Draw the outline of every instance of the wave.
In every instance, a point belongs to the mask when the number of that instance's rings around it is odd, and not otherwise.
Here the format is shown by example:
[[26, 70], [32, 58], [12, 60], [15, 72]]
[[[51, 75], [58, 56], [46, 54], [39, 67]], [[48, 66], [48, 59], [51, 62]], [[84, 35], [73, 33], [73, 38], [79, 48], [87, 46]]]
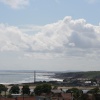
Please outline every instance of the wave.
[[[26, 72], [22, 71], [0, 71], [0, 83], [3, 84], [15, 84], [26, 83], [30, 83], [34, 82], [34, 72], [30, 71], [32, 72], [28, 71], [29, 72], [24, 71]], [[53, 78], [51, 77], [54, 76], [54, 73], [36, 73], [36, 81], [62, 81], [64, 80]]]

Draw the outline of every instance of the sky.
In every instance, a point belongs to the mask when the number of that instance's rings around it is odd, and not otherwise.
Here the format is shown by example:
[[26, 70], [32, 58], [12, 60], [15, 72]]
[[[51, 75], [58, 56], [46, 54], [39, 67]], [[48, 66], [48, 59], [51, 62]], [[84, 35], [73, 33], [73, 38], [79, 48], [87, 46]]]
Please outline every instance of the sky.
[[65, 71], [69, 70], [80, 71], [99, 71], [100, 69], [100, 60], [99, 62], [100, 56], [100, 0], [0, 0], [0, 70], [37, 70], [58, 71]]

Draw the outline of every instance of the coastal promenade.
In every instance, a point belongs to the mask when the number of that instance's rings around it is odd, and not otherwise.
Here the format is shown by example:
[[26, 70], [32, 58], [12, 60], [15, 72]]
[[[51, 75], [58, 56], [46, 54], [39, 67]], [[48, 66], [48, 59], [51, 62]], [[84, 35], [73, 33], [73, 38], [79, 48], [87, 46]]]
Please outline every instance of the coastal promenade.
[[[94, 88], [96, 86], [58, 86], [58, 89], [68, 89], [75, 88], [83, 90], [89, 90]], [[31, 90], [35, 88], [36, 87], [36, 83], [34, 86], [34, 84], [30, 84], [32, 85], [29, 85], [29, 87]], [[8, 90], [13, 86], [10, 84], [5, 84], [7, 85], [3, 84], [8, 88]], [[18, 84], [20, 89], [22, 89], [23, 85], [24, 84]], [[27, 82], [27, 84], [28, 84], [28, 83]]]

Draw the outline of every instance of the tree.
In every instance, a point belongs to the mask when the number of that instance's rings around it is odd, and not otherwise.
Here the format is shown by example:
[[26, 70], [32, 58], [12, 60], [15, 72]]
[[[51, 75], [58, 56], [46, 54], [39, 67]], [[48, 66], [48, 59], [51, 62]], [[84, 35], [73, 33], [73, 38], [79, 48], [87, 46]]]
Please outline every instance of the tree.
[[0, 84], [0, 96], [2, 91], [3, 91], [4, 85], [2, 84]]
[[98, 99], [97, 99], [98, 97], [98, 92], [100, 92], [99, 87], [96, 87], [87, 92], [90, 93], [94, 96], [94, 98], [97, 100], [98, 100], [100, 99], [100, 98]]
[[68, 90], [65, 92], [72, 93], [72, 95], [74, 99], [75, 100], [82, 100], [82, 96], [83, 94], [82, 90], [80, 90], [76, 88], [72, 88]]
[[89, 97], [87, 93], [85, 95], [84, 93], [81, 97], [81, 100], [89, 100]]
[[10, 91], [10, 93], [19, 94], [20, 89], [18, 85], [13, 85], [10, 89], [9, 93]]
[[0, 94], [1, 96], [1, 92], [4, 91], [5, 92], [5, 96], [6, 96], [6, 92], [8, 89], [5, 85], [1, 84], [0, 85]]
[[3, 91], [5, 92], [5, 96], [6, 98], [6, 93], [8, 89], [7, 87], [4, 87]]
[[28, 94], [29, 95], [30, 94], [30, 90], [29, 85], [24, 85], [22, 89], [23, 96], [24, 94]]
[[34, 91], [36, 95], [40, 95], [42, 93], [50, 93], [51, 91], [51, 85], [49, 84], [44, 84], [40, 85], [37, 85], [35, 89], [34, 90]]
[[56, 85], [52, 88], [54, 89], [58, 89], [58, 86]]
[[34, 91], [36, 95], [40, 95], [42, 92], [42, 85], [37, 85], [35, 89], [34, 90]]
[[88, 93], [95, 94], [97, 94], [99, 91], [99, 87], [96, 87], [88, 91]]

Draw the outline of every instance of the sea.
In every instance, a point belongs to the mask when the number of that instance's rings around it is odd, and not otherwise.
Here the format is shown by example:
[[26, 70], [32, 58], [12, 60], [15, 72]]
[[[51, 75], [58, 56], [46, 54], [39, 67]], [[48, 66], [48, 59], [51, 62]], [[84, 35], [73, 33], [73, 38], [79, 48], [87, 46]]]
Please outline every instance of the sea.
[[[33, 70], [0, 70], [0, 84], [17, 84], [26, 83], [30, 83], [34, 82], [34, 72]], [[54, 78], [52, 77], [56, 74], [52, 72], [48, 72], [44, 71], [45, 72], [41, 71], [42, 72], [38, 71], [35, 71], [36, 75], [35, 73], [36, 79], [35, 80], [38, 81], [64, 81], [61, 79]]]

